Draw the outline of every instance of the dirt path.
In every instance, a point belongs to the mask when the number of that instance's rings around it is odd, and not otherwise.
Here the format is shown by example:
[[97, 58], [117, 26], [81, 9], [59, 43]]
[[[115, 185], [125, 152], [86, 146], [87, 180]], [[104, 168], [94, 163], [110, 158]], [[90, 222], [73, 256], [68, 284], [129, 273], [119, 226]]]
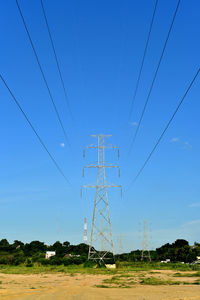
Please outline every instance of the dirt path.
[[12, 274], [0, 274], [0, 299], [8, 300], [12, 299], [29, 300], [59, 300], [63, 299], [72, 300], [127, 300], [181, 300], [200, 300], [200, 285], [192, 285], [162, 286], [134, 285], [130, 288], [98, 288], [94, 285], [101, 285], [103, 280], [110, 278], [110, 276], [102, 275], [89, 275], [85, 274], [72, 276], [65, 274], [55, 273], [57, 274], [18, 275]]

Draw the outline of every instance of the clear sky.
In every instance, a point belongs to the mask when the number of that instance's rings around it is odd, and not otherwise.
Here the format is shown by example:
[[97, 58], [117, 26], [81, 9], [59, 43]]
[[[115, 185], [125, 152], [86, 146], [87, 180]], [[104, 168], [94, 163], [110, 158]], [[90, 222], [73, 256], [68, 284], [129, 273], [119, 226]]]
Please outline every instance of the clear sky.
[[[41, 146], [4, 86], [0, 81], [0, 97], [1, 101], [0, 118], [1, 155], [0, 160], [0, 239], [31, 241], [36, 239], [49, 243], [68, 240], [72, 243], [83, 242], [83, 221], [86, 216], [90, 230], [94, 196], [92, 192], [84, 192], [80, 198], [80, 185], [87, 183], [95, 183], [96, 173], [88, 171], [82, 179], [82, 169], [85, 164], [96, 160], [95, 153], [88, 152], [85, 161], [82, 156], [82, 148], [94, 141], [89, 135], [95, 133], [113, 134], [110, 142], [120, 147], [121, 154], [119, 162], [115, 152], [108, 154], [107, 158], [121, 166], [121, 178], [117, 178], [115, 172], [108, 173], [107, 181], [119, 184], [125, 189], [140, 168], [199, 67], [200, 40], [200, 21], [199, 17], [200, 5], [199, 0], [181, 1], [175, 22], [138, 137], [130, 156], [127, 155], [131, 139], [136, 128], [177, 2], [173, 0], [167, 1], [159, 0], [154, 24], [131, 122], [128, 117], [155, 0], [134, 1], [130, 0], [72, 1], [51, 1], [43, 0], [68, 94], [74, 121], [70, 119], [39, 1], [19, 1], [23, 13], [29, 29], [50, 87], [70, 140], [72, 150], [66, 145], [24, 28], [15, 1], [9, 0], [1, 2], [0, 17], [0, 72], [52, 153], [65, 172], [72, 185], [67, 185]], [[199, 110], [200, 78], [197, 78], [183, 105], [153, 156], [136, 183], [120, 198], [120, 191], [112, 191], [109, 195], [110, 210], [115, 247], [117, 252], [119, 234], [123, 235], [124, 251], [141, 248], [142, 222], [146, 218], [149, 231], [149, 245], [154, 248], [166, 242], [172, 242], [177, 238], [185, 238], [191, 242], [200, 241], [200, 167]]]

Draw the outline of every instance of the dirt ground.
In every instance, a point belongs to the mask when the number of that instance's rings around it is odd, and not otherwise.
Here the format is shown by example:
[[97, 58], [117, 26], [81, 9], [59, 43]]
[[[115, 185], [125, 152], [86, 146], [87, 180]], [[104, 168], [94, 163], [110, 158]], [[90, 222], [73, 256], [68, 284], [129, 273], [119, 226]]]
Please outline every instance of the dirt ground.
[[[11, 299], [29, 300], [33, 299], [44, 300], [59, 300], [63, 299], [72, 300], [125, 300], [162, 300], [200, 300], [200, 285], [191, 285], [197, 279], [193, 277], [176, 278], [172, 276], [176, 273], [172, 271], [155, 271], [157, 272], [144, 273], [146, 272], [123, 274], [117, 274], [113, 280], [113, 276], [101, 275], [79, 274], [73, 275], [61, 273], [49, 274], [34, 274], [30, 275], [12, 274], [0, 274], [0, 299], [10, 300]], [[138, 278], [146, 278], [150, 276], [156, 278], [167, 280], [184, 281], [190, 284], [185, 285], [145, 285], [139, 284]], [[121, 287], [115, 283], [116, 279], [121, 282], [120, 279], [125, 283], [135, 281], [133, 285]], [[106, 286], [105, 282], [109, 282], [110, 284]]]

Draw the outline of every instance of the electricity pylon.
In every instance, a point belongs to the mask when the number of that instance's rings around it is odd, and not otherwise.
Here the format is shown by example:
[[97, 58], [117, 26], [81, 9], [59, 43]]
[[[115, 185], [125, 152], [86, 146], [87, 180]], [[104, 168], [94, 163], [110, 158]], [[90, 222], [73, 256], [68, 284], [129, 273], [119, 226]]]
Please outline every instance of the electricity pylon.
[[141, 261], [143, 261], [145, 259], [151, 261], [150, 250], [149, 252], [148, 245], [147, 233], [146, 228], [146, 220], [144, 220], [144, 234], [142, 248]]
[[[96, 135], [91, 135], [92, 137], [97, 138], [97, 144], [92, 144], [84, 148], [87, 149], [97, 149], [98, 155], [98, 159], [97, 164], [92, 164], [88, 165], [83, 168], [83, 177], [84, 175], [84, 168], [97, 168], [97, 182], [95, 186], [91, 184], [81, 186], [84, 188], [95, 188], [95, 197], [93, 213], [91, 233], [89, 246], [88, 259], [96, 261], [101, 264], [105, 264], [107, 260], [114, 259], [114, 250], [112, 234], [110, 216], [109, 210], [107, 188], [121, 187], [120, 185], [110, 184], [106, 184], [106, 179], [105, 168], [116, 168], [120, 170], [118, 166], [110, 164], [105, 164], [105, 149], [117, 149], [119, 148], [110, 144], [105, 144], [105, 139], [110, 137], [111, 135], [98, 134]], [[83, 153], [85, 157], [85, 149]], [[118, 158], [119, 156], [119, 149], [118, 151]]]
[[83, 242], [87, 245], [88, 244], [87, 239], [87, 220], [88, 219], [84, 218], [84, 231]]

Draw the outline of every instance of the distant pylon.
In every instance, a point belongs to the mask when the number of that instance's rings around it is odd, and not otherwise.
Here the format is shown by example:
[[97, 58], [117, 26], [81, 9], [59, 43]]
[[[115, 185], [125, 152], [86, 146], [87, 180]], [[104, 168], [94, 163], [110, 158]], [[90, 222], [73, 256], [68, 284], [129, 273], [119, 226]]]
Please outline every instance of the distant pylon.
[[84, 235], [83, 239], [85, 244], [89, 243], [88, 242], [87, 239], [87, 220], [88, 219], [84, 218]]
[[[97, 149], [98, 153], [98, 159], [97, 164], [90, 164], [83, 169], [83, 177], [84, 175], [84, 169], [87, 168], [97, 168], [97, 181], [96, 185], [84, 185], [83, 188], [95, 188], [95, 197], [93, 213], [91, 233], [89, 249], [88, 258], [90, 260], [94, 260], [104, 264], [106, 263], [106, 260], [114, 258], [114, 251], [112, 235], [109, 209], [108, 200], [107, 189], [113, 187], [122, 187], [119, 185], [111, 184], [107, 185], [106, 182], [105, 168], [119, 168], [118, 166], [110, 164], [105, 164], [105, 149], [119, 148], [110, 144], [105, 145], [105, 139], [110, 137], [112, 135], [97, 134], [99, 135], [91, 135], [92, 137], [97, 138], [97, 145], [91, 144], [93, 145], [86, 146], [86, 149]], [[84, 154], [85, 157], [85, 151]]]
[[143, 261], [145, 259], [151, 261], [150, 250], [149, 252], [148, 245], [148, 241], [146, 227], [146, 220], [144, 220], [144, 232], [143, 241], [142, 248], [141, 261]]

